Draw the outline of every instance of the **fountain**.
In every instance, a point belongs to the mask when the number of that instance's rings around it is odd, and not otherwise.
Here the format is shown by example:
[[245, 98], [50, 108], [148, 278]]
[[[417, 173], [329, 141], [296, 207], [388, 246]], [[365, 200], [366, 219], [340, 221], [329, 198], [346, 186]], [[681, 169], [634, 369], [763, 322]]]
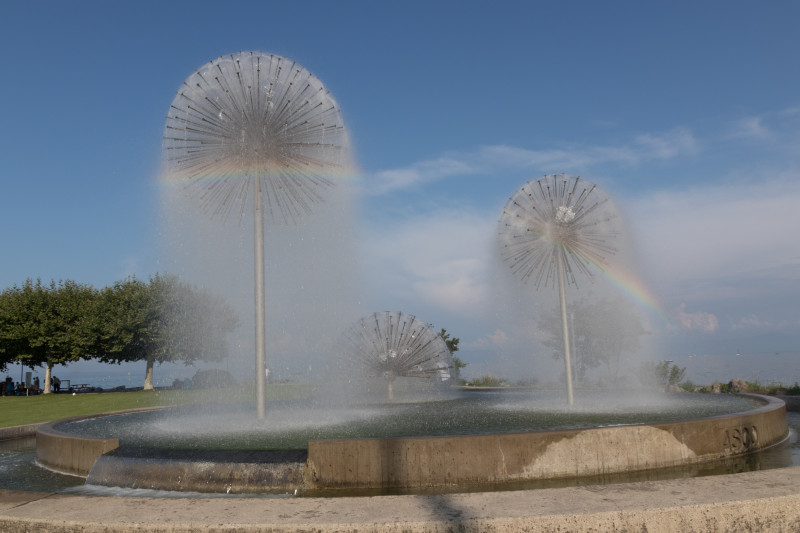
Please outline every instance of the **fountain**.
[[536, 287], [551, 284], [557, 279], [559, 297], [565, 368], [565, 385], [568, 404], [572, 405], [574, 400], [569, 327], [567, 319], [566, 284], [577, 284], [575, 275], [576, 271], [591, 277], [590, 263], [600, 267], [607, 264], [607, 256], [615, 252], [609, 241], [618, 234], [616, 214], [608, 199], [592, 184], [577, 177], [555, 174], [527, 183], [510, 198], [503, 211], [500, 235], [503, 245], [502, 254], [514, 273], [525, 281], [534, 276]]
[[[778, 401], [761, 398], [683, 396], [673, 410], [662, 405], [664, 395], [618, 405], [614, 411], [597, 411], [596, 406], [610, 401], [606, 392], [587, 393], [582, 403], [573, 400], [564, 286], [574, 282], [574, 271], [590, 274], [589, 264], [602, 265], [612, 250], [606, 199], [591, 185], [579, 179], [556, 174], [526, 185], [509, 202], [503, 216], [504, 258], [520, 276], [559, 286], [565, 354], [566, 407], [547, 391], [457, 392], [425, 401], [415, 399], [354, 403], [323, 395], [265, 405], [266, 366], [264, 225], [267, 209], [275, 222], [292, 224], [311, 210], [334, 185], [328, 176], [345, 168], [348, 145], [338, 107], [319, 81], [297, 64], [272, 54], [242, 53], [214, 60], [191, 75], [174, 99], [168, 118], [164, 144], [169, 172], [212, 217], [253, 216], [255, 281], [255, 406], [217, 406], [214, 420], [194, 409], [132, 413], [110, 417], [88, 417], [51, 423], [38, 428], [37, 460], [48, 468], [88, 477], [90, 484], [228, 493], [348, 490], [415, 491], [497, 489], [534, 481], [624, 474], [689, 465], [693, 467], [769, 448], [787, 438], [785, 406]], [[403, 313], [375, 313], [345, 332], [353, 359], [368, 372], [386, 379], [389, 398], [393, 398], [395, 376], [431, 376], [443, 383], [451, 364], [431, 326]], [[189, 437], [171, 430], [183, 426]]]
[[394, 383], [397, 378], [408, 378], [440, 389], [451, 385], [451, 373], [453, 368], [452, 355], [442, 336], [436, 332], [432, 325], [421, 321], [414, 316], [397, 312], [381, 312], [361, 319], [345, 333], [337, 351], [343, 362], [343, 367], [349, 386], [360, 387], [374, 378], [382, 378], [386, 383], [388, 400], [394, 400]]
[[249, 197], [253, 201], [255, 344], [256, 412], [259, 420], [265, 418], [266, 346], [266, 323], [264, 234], [265, 210], [269, 211], [273, 221], [287, 223], [310, 213], [312, 205], [323, 200], [322, 191], [334, 186], [329, 177], [347, 168], [348, 142], [338, 105], [318, 79], [297, 63], [277, 55], [252, 52], [245, 52], [221, 57], [206, 64], [189, 77], [178, 91], [169, 109], [164, 136], [164, 149], [169, 179], [178, 180], [199, 200], [202, 210], [225, 219], [233, 212], [243, 217]]

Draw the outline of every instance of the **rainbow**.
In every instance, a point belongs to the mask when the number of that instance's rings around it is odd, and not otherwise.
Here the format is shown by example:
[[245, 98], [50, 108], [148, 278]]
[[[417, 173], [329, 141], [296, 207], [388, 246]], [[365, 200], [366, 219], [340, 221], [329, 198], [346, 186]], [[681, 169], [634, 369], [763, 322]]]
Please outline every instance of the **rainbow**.
[[310, 173], [305, 173], [293, 167], [275, 165], [232, 169], [225, 172], [193, 172], [175, 169], [162, 171], [159, 176], [159, 182], [165, 187], [183, 187], [189, 184], [211, 184], [224, 182], [228, 183], [252, 180], [256, 177], [278, 178], [282, 177], [299, 179], [308, 178], [323, 178], [334, 182], [347, 181], [355, 181], [360, 178], [360, 174], [356, 169], [345, 166], [330, 166], [321, 171], [317, 170]]
[[600, 270], [604, 276], [616, 290], [635, 302], [641, 307], [665, 322], [670, 322], [669, 316], [665, 311], [663, 307], [644, 282], [637, 276], [633, 273], [619, 266], [605, 266]]

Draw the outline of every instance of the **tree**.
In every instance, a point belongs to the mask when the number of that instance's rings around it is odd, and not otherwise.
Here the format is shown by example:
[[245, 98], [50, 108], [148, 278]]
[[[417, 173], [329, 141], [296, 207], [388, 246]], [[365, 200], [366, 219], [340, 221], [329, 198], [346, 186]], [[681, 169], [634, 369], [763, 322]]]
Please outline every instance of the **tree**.
[[25, 349], [21, 312], [26, 309], [25, 304], [20, 294], [20, 288], [16, 287], [4, 289], [0, 295], [0, 370], [6, 371], [8, 364], [16, 362], [21, 354]]
[[[584, 379], [589, 370], [604, 364], [609, 376], [615, 379], [619, 377], [619, 362], [622, 354], [635, 352], [640, 346], [640, 338], [648, 333], [642, 325], [640, 319], [632, 305], [621, 299], [612, 300], [604, 299], [591, 301], [585, 300], [578, 302], [572, 306], [568, 315], [570, 326], [574, 356], [573, 368], [578, 380]], [[560, 309], [556, 309], [542, 317], [538, 325], [547, 335], [544, 345], [553, 349], [553, 358], [558, 359], [563, 357], [563, 339], [561, 327]]]
[[49, 393], [53, 365], [63, 364], [93, 357], [97, 345], [96, 338], [97, 317], [95, 311], [99, 294], [93, 287], [68, 280], [59, 282], [51, 281], [50, 286], [44, 286], [39, 278], [35, 283], [29, 278], [22, 286], [14, 286], [3, 291], [0, 315], [0, 352], [2, 352], [4, 365], [14, 359], [30, 367], [44, 365], [46, 370], [43, 388], [45, 393]]
[[176, 275], [158, 274], [151, 277], [148, 284], [134, 278], [116, 283], [102, 292], [102, 314], [108, 318], [101, 334], [102, 361], [117, 363], [146, 360], [145, 390], [153, 390], [153, 375], [155, 363], [174, 362], [181, 361], [188, 366], [199, 360], [212, 361], [224, 359], [228, 354], [226, 336], [239, 325], [238, 317], [223, 299], [188, 283], [180, 281]]
[[144, 360], [153, 347], [157, 337], [156, 329], [159, 321], [153, 294], [148, 284], [135, 278], [130, 278], [124, 281], [118, 281], [101, 291], [99, 307], [99, 313], [103, 318], [103, 323], [100, 329], [99, 340], [100, 345], [99, 356], [101, 361], [116, 363]]
[[647, 386], [655, 386], [666, 392], [677, 386], [683, 379], [687, 368], [682, 368], [675, 364], [670, 360], [655, 363], [651, 361], [644, 362], [637, 370], [636, 374], [640, 381]]
[[457, 383], [461, 383], [460, 370], [469, 364], [464, 362], [459, 358], [453, 354], [459, 349], [458, 345], [459, 345], [460, 338], [452, 338], [450, 334], [446, 332], [446, 328], [442, 328], [440, 334], [440, 335], [446, 344], [451, 353], [453, 362], [455, 376], [454, 376]]
[[4, 372], [6, 371], [8, 364], [15, 362], [23, 346], [19, 329], [18, 310], [22, 308], [22, 303], [18, 297], [16, 288], [6, 288], [0, 294], [0, 370]]

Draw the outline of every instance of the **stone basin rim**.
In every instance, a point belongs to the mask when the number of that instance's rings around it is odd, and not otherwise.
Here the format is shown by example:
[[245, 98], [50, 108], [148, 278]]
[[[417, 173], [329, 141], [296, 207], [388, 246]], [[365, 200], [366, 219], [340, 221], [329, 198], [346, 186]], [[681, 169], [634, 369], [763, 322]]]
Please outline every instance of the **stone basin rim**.
[[[207, 463], [189, 458], [167, 461], [162, 457], [151, 457], [153, 477], [135, 481], [134, 486], [173, 490], [230, 491], [236, 483], [235, 492], [259, 492], [258, 488], [276, 490], [357, 488], [376, 489], [445, 487], [511, 483], [534, 479], [551, 479], [642, 471], [707, 462], [769, 448], [785, 440], [788, 434], [785, 403], [777, 398], [746, 394], [763, 405], [742, 412], [689, 419], [676, 422], [615, 425], [572, 430], [537, 430], [498, 434], [314, 440], [308, 442], [307, 461], [284, 464], [278, 472], [274, 466], [223, 464], [216, 478], [192, 478], [208, 470]], [[61, 432], [55, 427], [68, 421], [120, 414], [124, 411], [61, 419], [41, 426], [37, 433], [37, 460], [46, 467], [84, 477], [114, 486], [126, 486], [115, 471], [124, 470], [138, 476], [147, 466], [148, 457], [130, 457], [123, 453], [108, 453], [120, 447], [118, 439], [83, 438]], [[173, 470], [172, 479], [156, 479], [169, 469]], [[155, 411], [150, 407], [127, 412]], [[611, 454], [613, 449], [622, 450], [622, 456]], [[586, 455], [595, 457], [586, 463]]]

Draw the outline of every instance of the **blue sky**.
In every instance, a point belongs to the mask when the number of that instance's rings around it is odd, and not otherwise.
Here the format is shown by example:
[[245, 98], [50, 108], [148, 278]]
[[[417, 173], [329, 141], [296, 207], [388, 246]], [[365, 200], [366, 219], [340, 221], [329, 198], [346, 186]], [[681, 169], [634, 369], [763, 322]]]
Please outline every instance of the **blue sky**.
[[[457, 335], [470, 373], [506, 372], [494, 349], [512, 334], [489, 318], [494, 289], [491, 246], [504, 202], [525, 182], [556, 171], [579, 175], [599, 185], [620, 206], [630, 227], [642, 272], [666, 320], [650, 319], [655, 357], [687, 364], [694, 380], [745, 378], [800, 380], [800, 203], [800, 71], [796, 67], [800, 5], [794, 2], [280, 2], [5, 2], [0, 9], [0, 44], [6, 55], [0, 79], [4, 108], [0, 140], [0, 247], [3, 251], [0, 287], [23, 282], [26, 278], [73, 279], [100, 287], [131, 275], [145, 278], [165, 267], [158, 248], [161, 139], [167, 109], [181, 81], [209, 60], [241, 50], [263, 50], [294, 59], [319, 77], [339, 102], [355, 149], [361, 197], [358, 223], [366, 309], [407, 311]], [[73, 365], [61, 372], [91, 373], [87, 367]]]

